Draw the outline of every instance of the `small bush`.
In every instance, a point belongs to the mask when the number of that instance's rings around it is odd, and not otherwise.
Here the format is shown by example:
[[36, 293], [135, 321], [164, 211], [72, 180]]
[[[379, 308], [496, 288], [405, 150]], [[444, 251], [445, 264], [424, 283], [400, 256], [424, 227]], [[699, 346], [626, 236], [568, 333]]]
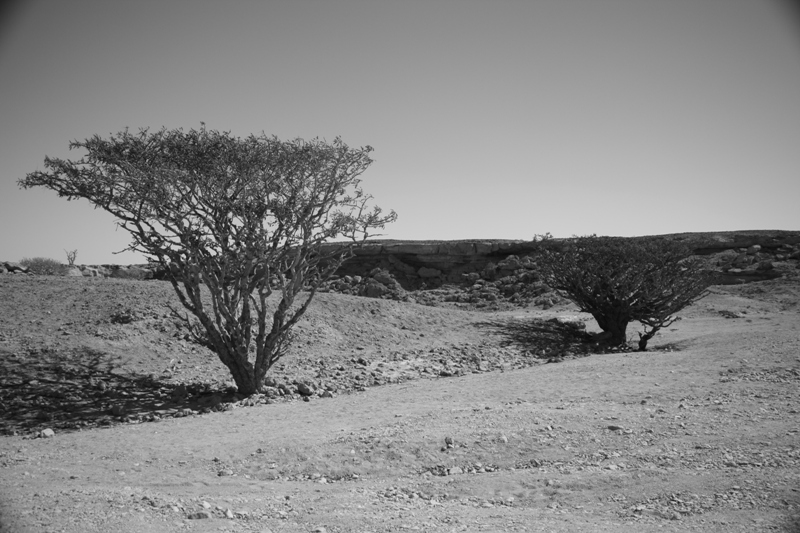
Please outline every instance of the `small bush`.
[[28, 268], [31, 273], [38, 275], [49, 275], [62, 276], [67, 274], [68, 267], [53, 259], [38, 257], [33, 258], [25, 258], [20, 261], [22, 265]]

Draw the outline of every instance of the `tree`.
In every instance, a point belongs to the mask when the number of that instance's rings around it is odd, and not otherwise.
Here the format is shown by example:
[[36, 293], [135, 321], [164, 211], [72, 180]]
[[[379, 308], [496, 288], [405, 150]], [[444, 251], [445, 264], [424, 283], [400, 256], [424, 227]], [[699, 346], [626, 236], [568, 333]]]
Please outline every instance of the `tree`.
[[70, 251], [64, 250], [67, 256], [68, 262], [68, 266], [73, 267], [77, 256], [77, 250], [78, 249]]
[[[368, 237], [371, 230], [396, 220], [395, 212], [384, 215], [379, 207], [370, 207], [371, 196], [364, 194], [358, 178], [371, 163], [369, 146], [352, 150], [338, 138], [332, 142], [295, 140], [282, 141], [273, 136], [234, 137], [228, 132], [209, 131], [204, 126], [199, 130], [122, 131], [105, 139], [98, 136], [70, 143], [70, 149], [86, 149], [86, 155], [77, 160], [45, 158], [46, 172], [36, 171], [18, 181], [22, 189], [43, 185], [69, 200], [83, 198], [114, 215], [133, 240], [126, 250], [139, 251], [164, 268], [183, 307], [195, 316], [173, 310], [193, 332], [194, 338], [214, 351], [230, 371], [240, 393], [250, 395], [261, 390], [268, 369], [287, 352], [292, 328], [306, 311], [318, 287], [353, 253], [353, 247]], [[321, 247], [325, 241], [346, 238], [341, 246]], [[273, 292], [278, 294], [277, 307], [266, 301]]]
[[638, 321], [645, 327], [639, 335], [639, 351], [645, 351], [649, 340], [661, 329], [680, 319], [674, 314], [705, 296], [712, 280], [699, 261], [690, 258], [691, 250], [681, 243], [658, 237], [642, 238], [621, 238], [589, 236], [573, 238], [562, 242], [544, 239], [536, 262], [546, 283], [554, 289], [560, 290], [584, 312], [591, 313], [604, 333], [603, 340], [613, 347], [627, 344], [626, 330], [629, 322]]

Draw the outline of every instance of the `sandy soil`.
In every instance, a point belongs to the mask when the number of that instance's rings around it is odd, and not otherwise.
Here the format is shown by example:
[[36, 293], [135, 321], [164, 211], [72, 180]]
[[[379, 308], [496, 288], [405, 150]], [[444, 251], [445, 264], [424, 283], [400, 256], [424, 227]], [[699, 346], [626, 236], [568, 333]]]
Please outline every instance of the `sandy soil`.
[[[244, 399], [225, 389], [230, 384], [223, 366], [210, 354], [186, 341], [166, 307], [176, 303], [167, 283], [12, 276], [0, 277], [0, 365], [0, 532], [161, 532], [616, 531], [800, 531], [800, 285], [796, 278], [714, 289], [711, 296], [685, 311], [683, 320], [651, 341], [652, 352], [584, 355], [578, 337], [545, 321], [575, 311], [572, 307], [484, 312], [321, 294], [300, 327], [301, 339], [272, 375], [289, 393]], [[293, 382], [309, 382], [318, 392], [303, 402]]]

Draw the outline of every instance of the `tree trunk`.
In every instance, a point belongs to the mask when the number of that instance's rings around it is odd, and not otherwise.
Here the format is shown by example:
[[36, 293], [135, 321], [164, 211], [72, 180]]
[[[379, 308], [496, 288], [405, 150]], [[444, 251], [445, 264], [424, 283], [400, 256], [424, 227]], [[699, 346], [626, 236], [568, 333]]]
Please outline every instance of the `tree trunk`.
[[638, 350], [643, 352], [647, 350], [647, 344], [650, 339], [653, 338], [660, 328], [658, 327], [653, 327], [650, 331], [643, 334], [639, 332]]
[[233, 368], [229, 367], [237, 387], [238, 393], [248, 397], [259, 392], [259, 384], [258, 384], [251, 367], [249, 373], [247, 368], [239, 368], [235, 371]]
[[610, 346], [620, 346], [627, 343], [627, 339], [626, 332], [629, 321], [628, 317], [620, 314], [610, 315], [593, 314], [594, 317], [605, 334], [606, 343]]
[[222, 356], [218, 351], [218, 356], [223, 363], [229, 370], [237, 387], [238, 393], [247, 396], [255, 394], [259, 392], [260, 384], [255, 374], [255, 370], [252, 364], [248, 362], [243, 363], [240, 359], [226, 351]]

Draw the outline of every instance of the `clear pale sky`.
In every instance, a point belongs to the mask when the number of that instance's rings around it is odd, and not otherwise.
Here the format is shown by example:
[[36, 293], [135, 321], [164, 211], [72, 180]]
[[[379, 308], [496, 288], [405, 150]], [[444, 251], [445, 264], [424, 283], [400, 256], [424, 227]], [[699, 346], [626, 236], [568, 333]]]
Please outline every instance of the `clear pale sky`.
[[800, 230], [800, 12], [793, 3], [774, 0], [371, 0], [201, 1], [27, 0], [0, 11], [0, 261], [42, 256], [66, 261], [64, 250], [78, 249], [78, 264], [143, 262], [133, 253], [113, 255], [130, 241], [111, 216], [82, 201], [68, 202], [47, 189], [19, 190], [17, 180], [42, 167], [44, 156], [80, 157], [67, 149], [69, 141], [131, 128], [212, 128], [242, 136], [263, 132], [285, 138], [342, 137], [350, 146], [372, 145], [375, 162], [363, 176], [363, 186], [383, 208], [397, 210], [400, 219], [386, 230], [384, 239], [526, 239], [548, 231], [561, 238], [575, 234], [634, 235], [755, 229]]

